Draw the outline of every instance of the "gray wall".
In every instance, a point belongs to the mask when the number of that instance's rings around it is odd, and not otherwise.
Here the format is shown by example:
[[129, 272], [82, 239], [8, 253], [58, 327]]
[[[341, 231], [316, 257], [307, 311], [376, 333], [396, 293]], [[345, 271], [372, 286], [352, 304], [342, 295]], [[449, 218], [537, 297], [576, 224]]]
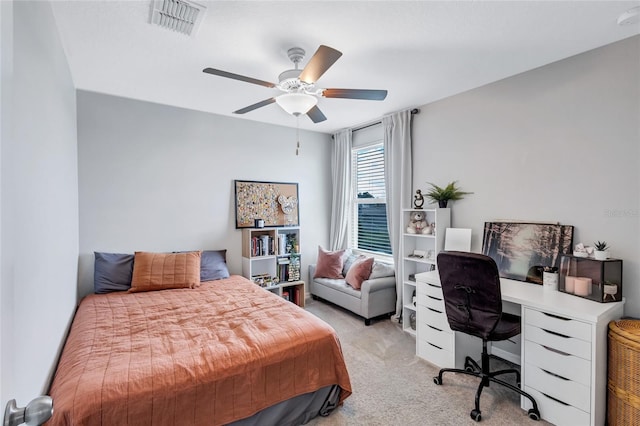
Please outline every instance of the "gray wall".
[[300, 131], [300, 155], [296, 156], [296, 129], [282, 127], [83, 91], [78, 91], [78, 126], [80, 225], [80, 297], [93, 291], [93, 251], [99, 251], [131, 253], [135, 251], [164, 251], [226, 248], [229, 268], [232, 273], [241, 274], [241, 231], [235, 229], [234, 179], [299, 183], [302, 265], [306, 275], [308, 262], [315, 262], [318, 244], [325, 246], [328, 242], [330, 207], [330, 135]]
[[575, 241], [591, 245], [596, 240], [606, 240], [611, 246], [611, 256], [623, 259], [623, 293], [627, 300], [625, 310], [626, 315], [640, 316], [640, 225], [640, 35], [579, 55], [455, 96], [421, 107], [421, 113], [414, 117], [414, 189], [427, 189], [426, 181], [443, 184], [457, 179], [463, 189], [475, 193], [451, 204], [453, 226], [473, 228], [473, 251], [481, 251], [483, 225], [485, 221], [503, 219], [554, 221], [575, 226]]
[[68, 325], [75, 309], [77, 286], [78, 228], [76, 113], [75, 91], [65, 55], [59, 39], [50, 4], [46, 2], [2, 2], [2, 63], [1, 218], [1, 280], [2, 308], [0, 316], [2, 327], [1, 339], [2, 357], [0, 385], [2, 406], [11, 398], [16, 398], [20, 406], [45, 391]]

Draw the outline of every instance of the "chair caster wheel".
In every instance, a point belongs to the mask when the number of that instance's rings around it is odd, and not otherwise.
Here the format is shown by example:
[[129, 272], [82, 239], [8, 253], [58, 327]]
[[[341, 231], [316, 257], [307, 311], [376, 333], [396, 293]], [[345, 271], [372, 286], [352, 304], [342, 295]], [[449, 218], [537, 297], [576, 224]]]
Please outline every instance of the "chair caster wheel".
[[441, 379], [437, 376], [433, 378], [434, 383], [437, 385], [442, 385], [442, 383]]
[[533, 408], [528, 410], [528, 417], [533, 420], [538, 421], [540, 420], [540, 415], [539, 411]]
[[465, 371], [468, 372], [472, 373], [476, 370], [471, 366], [465, 366]]
[[470, 416], [474, 421], [479, 422], [481, 421], [481, 413], [479, 410], [475, 410], [475, 409], [471, 411]]

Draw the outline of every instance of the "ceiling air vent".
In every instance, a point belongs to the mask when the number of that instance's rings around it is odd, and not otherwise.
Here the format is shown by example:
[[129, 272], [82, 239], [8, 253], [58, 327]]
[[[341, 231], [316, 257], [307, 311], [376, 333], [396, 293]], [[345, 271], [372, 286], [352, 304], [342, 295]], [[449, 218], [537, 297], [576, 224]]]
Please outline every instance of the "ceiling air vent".
[[151, 23], [188, 35], [194, 36], [206, 12], [206, 7], [202, 5], [189, 1], [181, 0], [152, 0], [151, 9]]

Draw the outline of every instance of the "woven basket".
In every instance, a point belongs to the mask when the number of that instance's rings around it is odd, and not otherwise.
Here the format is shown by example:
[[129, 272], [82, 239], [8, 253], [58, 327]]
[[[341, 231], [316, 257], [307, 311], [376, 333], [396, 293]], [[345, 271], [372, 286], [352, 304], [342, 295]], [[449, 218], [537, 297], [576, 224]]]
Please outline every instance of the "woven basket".
[[609, 322], [608, 374], [608, 425], [640, 425], [640, 320], [625, 319]]

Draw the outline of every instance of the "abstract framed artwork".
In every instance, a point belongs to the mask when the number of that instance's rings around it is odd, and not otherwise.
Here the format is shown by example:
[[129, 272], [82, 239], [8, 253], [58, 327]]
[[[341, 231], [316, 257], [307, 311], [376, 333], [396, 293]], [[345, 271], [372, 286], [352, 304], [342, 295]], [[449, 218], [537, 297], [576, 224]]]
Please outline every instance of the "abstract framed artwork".
[[270, 182], [256, 181], [234, 180], [235, 196], [236, 229], [255, 227], [255, 220], [262, 219], [265, 227], [276, 227], [299, 226], [298, 191], [298, 184], [287, 182]]
[[542, 273], [545, 267], [558, 267], [562, 254], [571, 254], [573, 242], [573, 226], [547, 223], [499, 222], [485, 222], [483, 237], [482, 253], [494, 259], [498, 267], [500, 277], [542, 284]]

